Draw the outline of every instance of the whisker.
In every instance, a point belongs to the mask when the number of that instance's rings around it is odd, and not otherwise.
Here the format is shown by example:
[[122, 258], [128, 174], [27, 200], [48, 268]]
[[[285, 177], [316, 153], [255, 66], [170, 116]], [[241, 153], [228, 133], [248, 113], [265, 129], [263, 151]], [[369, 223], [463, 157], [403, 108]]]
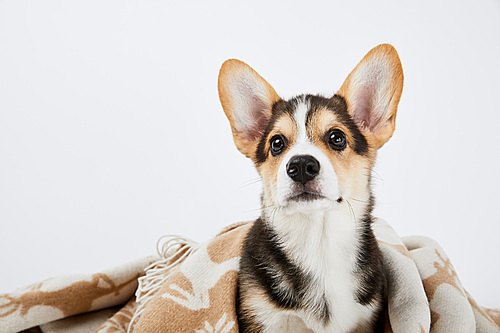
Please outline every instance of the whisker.
[[[376, 178], [381, 181], [384, 182], [384, 180], [380, 174], [374, 169], [372, 169], [370, 170], [372, 175], [374, 174], [377, 177], [373, 177]], [[367, 168], [368, 170], [370, 169], [368, 168]]]
[[357, 221], [354, 210], [350, 202], [346, 198], [346, 201], [350, 209], [351, 214], [354, 220], [354, 221], [356, 228], [358, 228]]
[[261, 207], [264, 209], [272, 209], [270, 208], [275, 209], [277, 208], [277, 206], [273, 204], [271, 205]]
[[367, 176], [377, 176], [372, 178], [377, 178], [379, 180], [383, 182], [385, 180], [382, 177], [374, 168], [365, 167], [363, 168], [369, 172], [364, 175]]
[[252, 212], [254, 211], [266, 209], [278, 207], [274, 204], [272, 204], [267, 206], [262, 206], [258, 208], [250, 210]]
[[367, 203], [367, 204], [371, 202], [368, 201], [359, 199], [349, 196], [349, 198], [353, 200], [358, 202]]
[[248, 186], [258, 183], [262, 181], [262, 180], [259, 176], [259, 178], [254, 179], [247, 182], [240, 186], [238, 189], [241, 189]]
[[269, 219], [273, 221], [275, 219], [275, 215], [276, 215], [278, 211], [278, 207], [276, 205], [271, 212], [271, 219]]

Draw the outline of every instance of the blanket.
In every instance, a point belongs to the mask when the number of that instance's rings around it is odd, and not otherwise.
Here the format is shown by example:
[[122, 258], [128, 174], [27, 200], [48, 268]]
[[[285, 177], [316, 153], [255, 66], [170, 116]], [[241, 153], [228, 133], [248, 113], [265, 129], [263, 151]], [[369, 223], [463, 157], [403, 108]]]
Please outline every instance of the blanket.
[[[163, 239], [159, 248], [159, 256], [144, 258], [95, 274], [56, 277], [6, 294], [0, 294], [0, 332], [42, 332], [46, 333], [75, 332], [123, 333], [128, 332], [168, 332], [221, 333], [238, 332], [235, 305], [239, 259], [245, 237], [253, 223], [239, 223], [226, 228], [211, 240], [201, 244], [176, 236]], [[450, 260], [439, 244], [429, 238], [417, 236], [400, 238], [386, 221], [378, 219], [372, 225], [381, 249], [388, 278], [388, 302], [385, 321], [385, 332], [483, 332], [500, 333], [500, 310], [487, 309], [477, 304], [462, 286]]]

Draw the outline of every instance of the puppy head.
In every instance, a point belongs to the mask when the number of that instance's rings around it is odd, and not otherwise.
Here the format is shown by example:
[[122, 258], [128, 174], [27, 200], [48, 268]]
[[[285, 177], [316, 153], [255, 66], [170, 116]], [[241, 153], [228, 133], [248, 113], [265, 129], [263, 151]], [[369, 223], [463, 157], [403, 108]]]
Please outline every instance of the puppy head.
[[235, 144], [242, 153], [253, 160], [264, 184], [263, 206], [276, 208], [288, 213], [333, 209], [348, 198], [367, 202], [370, 194], [369, 188], [370, 176], [377, 149], [387, 142], [394, 132], [397, 107], [403, 88], [403, 71], [396, 51], [391, 45], [383, 44], [374, 48], [366, 55], [349, 75], [338, 92], [331, 98], [312, 95], [303, 95], [287, 100], [281, 99], [270, 84], [245, 63], [233, 59], [225, 62], [220, 71], [218, 85], [221, 104], [230, 122]]

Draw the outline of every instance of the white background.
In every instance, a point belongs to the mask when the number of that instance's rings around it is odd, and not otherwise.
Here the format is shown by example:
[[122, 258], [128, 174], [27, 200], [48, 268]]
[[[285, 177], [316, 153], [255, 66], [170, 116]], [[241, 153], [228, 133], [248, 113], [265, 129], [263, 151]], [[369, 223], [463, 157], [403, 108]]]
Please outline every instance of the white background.
[[426, 235], [438, 240], [451, 258], [466, 289], [483, 305], [500, 308], [499, 225], [500, 147], [500, 2], [496, 0], [460, 1], [224, 1], [10, 1], [0, 2], [0, 292], [9, 290], [55, 275], [93, 272], [154, 253], [156, 240], [163, 234], [179, 234], [203, 242], [224, 226], [237, 221], [253, 219], [259, 215], [260, 182], [251, 162], [240, 155], [232, 143], [230, 128], [219, 104], [216, 85], [219, 66], [228, 58], [238, 58], [253, 66], [285, 99], [303, 92], [333, 94], [362, 56], [378, 43], [392, 43], [398, 50], [405, 73], [405, 85], [399, 109], [396, 134], [380, 152], [374, 175], [374, 189], [377, 200], [376, 215], [389, 221], [400, 235]]

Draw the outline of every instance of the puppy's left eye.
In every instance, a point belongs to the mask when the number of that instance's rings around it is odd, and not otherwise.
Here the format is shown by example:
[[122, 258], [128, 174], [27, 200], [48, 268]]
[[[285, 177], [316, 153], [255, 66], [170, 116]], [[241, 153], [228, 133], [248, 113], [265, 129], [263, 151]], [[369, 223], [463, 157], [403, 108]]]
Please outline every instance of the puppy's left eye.
[[333, 129], [328, 132], [327, 133], [326, 137], [327, 141], [331, 148], [335, 150], [342, 150], [346, 147], [347, 143], [347, 140], [345, 135], [341, 130], [337, 129]]
[[272, 155], [275, 156], [281, 154], [286, 147], [286, 139], [281, 135], [276, 135], [271, 138], [270, 143], [270, 150]]

